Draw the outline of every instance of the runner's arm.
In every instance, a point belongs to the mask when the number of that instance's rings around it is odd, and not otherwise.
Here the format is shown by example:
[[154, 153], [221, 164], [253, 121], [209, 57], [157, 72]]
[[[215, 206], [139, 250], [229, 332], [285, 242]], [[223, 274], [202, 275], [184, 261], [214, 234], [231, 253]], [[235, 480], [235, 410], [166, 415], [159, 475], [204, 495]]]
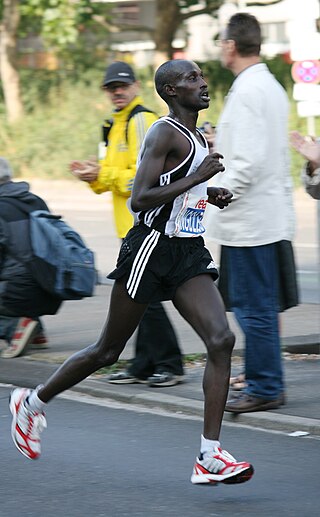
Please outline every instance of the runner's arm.
[[202, 163], [194, 173], [178, 180], [171, 184], [167, 184], [162, 186], [157, 186], [159, 179], [162, 174], [176, 166], [184, 160], [187, 155], [190, 143], [173, 128], [164, 122], [158, 124], [151, 129], [146, 137], [141, 161], [137, 171], [133, 187], [131, 205], [133, 211], [136, 212], [147, 210], [160, 205], [168, 203], [178, 196], [196, 185], [204, 182], [219, 172], [223, 171], [225, 167], [218, 161], [222, 156], [216, 153], [207, 156]]

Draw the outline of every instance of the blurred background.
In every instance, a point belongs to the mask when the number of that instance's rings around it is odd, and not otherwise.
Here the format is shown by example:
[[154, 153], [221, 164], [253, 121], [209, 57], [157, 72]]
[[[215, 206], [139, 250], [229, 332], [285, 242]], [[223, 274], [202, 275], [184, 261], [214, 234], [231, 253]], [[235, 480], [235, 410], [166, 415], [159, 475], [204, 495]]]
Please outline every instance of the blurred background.
[[[101, 125], [112, 109], [100, 86], [105, 69], [113, 60], [123, 60], [134, 66], [140, 81], [145, 105], [162, 115], [166, 112], [165, 105], [155, 93], [153, 83], [154, 70], [164, 61], [173, 58], [185, 58], [194, 60], [201, 66], [209, 85], [211, 104], [209, 109], [200, 113], [199, 126], [208, 119], [214, 126], [222, 108], [223, 100], [233, 80], [232, 74], [220, 66], [218, 36], [232, 14], [238, 11], [247, 11], [255, 15], [261, 24], [263, 33], [262, 57], [289, 95], [291, 110], [288, 130], [297, 129], [303, 134], [320, 135], [320, 69], [319, 0], [262, 0], [258, 1], [206, 0], [107, 0], [0, 0], [0, 154], [10, 160], [16, 177], [32, 179], [32, 189], [55, 207], [72, 208], [71, 203], [78, 197], [81, 211], [88, 209], [91, 204], [96, 208], [110, 210], [109, 193], [96, 197], [69, 174], [68, 165], [71, 160], [96, 155], [101, 135]], [[306, 195], [301, 186], [300, 177], [303, 158], [291, 149], [291, 173], [296, 187], [296, 204], [298, 220], [296, 247], [299, 275], [305, 292], [314, 294], [304, 296], [305, 301], [319, 301], [320, 255], [320, 215], [319, 204]], [[100, 213], [99, 217], [107, 226], [106, 240], [115, 239], [113, 228]], [[112, 263], [119, 243], [115, 242]]]
[[[197, 2], [193, 0], [96, 0], [0, 0], [1, 25], [0, 30], [0, 153], [11, 161], [16, 175], [71, 179], [66, 166], [72, 158], [83, 158], [96, 153], [102, 120], [110, 110], [105, 95], [99, 88], [106, 66], [114, 60], [125, 60], [135, 67], [141, 82], [145, 104], [161, 114], [165, 114], [165, 107], [153, 91], [153, 70], [163, 61], [173, 58], [185, 58], [195, 60], [203, 69], [209, 84], [212, 101], [209, 110], [200, 114], [199, 124], [208, 118], [214, 125], [221, 110], [223, 99], [233, 79], [231, 73], [221, 68], [217, 43], [219, 33], [230, 16], [238, 10], [246, 10], [257, 16], [262, 26], [264, 40], [262, 54], [271, 70], [286, 89], [291, 100], [290, 129], [297, 129], [304, 134], [312, 132], [319, 134], [319, 117], [297, 116], [297, 103], [293, 97], [294, 80], [292, 73], [296, 40], [300, 48], [312, 37], [313, 52], [320, 58], [319, 23], [319, 0], [280, 0], [241, 1], [205, 0]], [[302, 158], [292, 151], [292, 174], [298, 187]], [[308, 50], [302, 59], [312, 59]]]

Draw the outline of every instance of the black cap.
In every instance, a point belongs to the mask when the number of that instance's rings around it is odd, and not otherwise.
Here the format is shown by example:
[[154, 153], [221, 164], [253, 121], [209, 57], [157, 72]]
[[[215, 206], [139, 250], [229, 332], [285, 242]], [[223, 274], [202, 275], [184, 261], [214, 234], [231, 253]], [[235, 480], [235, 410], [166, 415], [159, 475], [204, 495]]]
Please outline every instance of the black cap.
[[105, 76], [103, 81], [102, 86], [106, 86], [113, 82], [119, 82], [131, 84], [135, 82], [136, 80], [134, 73], [131, 67], [127, 63], [118, 61], [113, 63], [107, 68]]

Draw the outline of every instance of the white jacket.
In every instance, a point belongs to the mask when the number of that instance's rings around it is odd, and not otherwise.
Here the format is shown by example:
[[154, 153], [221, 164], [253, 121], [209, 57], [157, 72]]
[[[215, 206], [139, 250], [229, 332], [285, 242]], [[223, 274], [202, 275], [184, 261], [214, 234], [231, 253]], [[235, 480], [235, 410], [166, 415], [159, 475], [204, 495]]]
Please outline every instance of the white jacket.
[[234, 195], [232, 204], [222, 210], [209, 205], [205, 219], [206, 235], [221, 244], [242, 247], [262, 245], [284, 240], [293, 240], [295, 221], [289, 161], [288, 136], [288, 100], [285, 91], [270, 72], [265, 64], [260, 63], [249, 67], [239, 74], [235, 80], [226, 99], [224, 109], [218, 123], [215, 150], [224, 156], [225, 172], [218, 174], [211, 180], [211, 184], [228, 188]]

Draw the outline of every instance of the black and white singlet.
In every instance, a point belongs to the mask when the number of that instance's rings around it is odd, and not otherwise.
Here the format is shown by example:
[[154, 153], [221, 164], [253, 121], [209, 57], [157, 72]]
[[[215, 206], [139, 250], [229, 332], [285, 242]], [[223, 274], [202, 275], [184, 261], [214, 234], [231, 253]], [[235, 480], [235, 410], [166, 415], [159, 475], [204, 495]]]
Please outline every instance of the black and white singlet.
[[[202, 221], [207, 203], [207, 182], [203, 182], [178, 196], [169, 203], [138, 213], [139, 221], [152, 228], [170, 237], [195, 237], [200, 235], [205, 232]], [[183, 162], [173, 169], [160, 175], [159, 179], [155, 186], [162, 186], [170, 184], [179, 179], [191, 175], [197, 169], [208, 154], [208, 145], [202, 134], [197, 130], [201, 137], [203, 146], [197, 139], [185, 126], [169, 117], [163, 117], [155, 122], [152, 127], [156, 124], [164, 121], [172, 126], [183, 135], [190, 142], [190, 150]], [[139, 164], [144, 151], [144, 147], [142, 147], [138, 159]]]

